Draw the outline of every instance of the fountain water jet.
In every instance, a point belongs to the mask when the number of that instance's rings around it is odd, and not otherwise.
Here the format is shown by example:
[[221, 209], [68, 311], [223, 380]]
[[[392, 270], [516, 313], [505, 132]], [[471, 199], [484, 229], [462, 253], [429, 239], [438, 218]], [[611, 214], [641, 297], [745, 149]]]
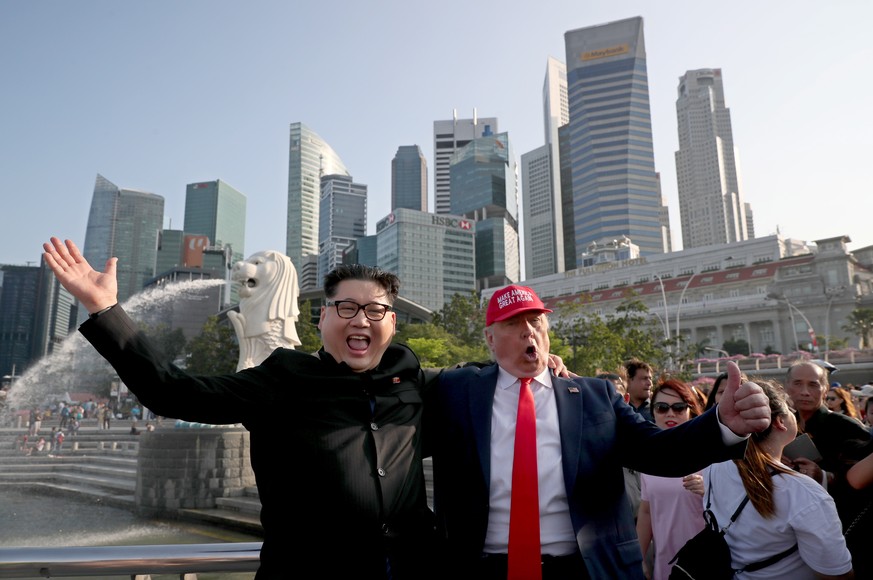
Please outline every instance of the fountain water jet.
[[[36, 362], [21, 375], [11, 388], [7, 398], [6, 412], [33, 407], [42, 403], [51, 396], [62, 396], [66, 393], [108, 386], [116, 374], [111, 367], [82, 336], [78, 331], [73, 331], [53, 352]], [[180, 306], [186, 301], [203, 299], [205, 290], [224, 285], [225, 281], [218, 279], [202, 279], [174, 283], [148, 289], [135, 295], [122, 305], [134, 320], [152, 325], [167, 321], [166, 313]]]

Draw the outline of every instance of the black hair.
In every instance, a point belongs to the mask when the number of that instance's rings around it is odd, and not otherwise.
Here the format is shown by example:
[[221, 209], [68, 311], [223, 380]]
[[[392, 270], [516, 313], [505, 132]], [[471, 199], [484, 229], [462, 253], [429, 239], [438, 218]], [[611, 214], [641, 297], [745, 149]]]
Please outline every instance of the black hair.
[[715, 380], [711, 389], [708, 394], [704, 411], [708, 410], [714, 406], [716, 398], [716, 394], [721, 383], [726, 380], [728, 376], [727, 372], [723, 372], [718, 375]]
[[654, 373], [653, 367], [649, 364], [637, 358], [633, 358], [623, 363], [627, 373], [628, 381], [633, 380], [637, 371], [640, 369], [648, 370], [650, 373]]
[[374, 281], [386, 291], [389, 303], [393, 305], [399, 293], [400, 283], [399, 278], [394, 274], [373, 266], [368, 266], [360, 264], [345, 264], [336, 267], [324, 277], [324, 290], [326, 298], [333, 298], [336, 294], [339, 283], [346, 280]]

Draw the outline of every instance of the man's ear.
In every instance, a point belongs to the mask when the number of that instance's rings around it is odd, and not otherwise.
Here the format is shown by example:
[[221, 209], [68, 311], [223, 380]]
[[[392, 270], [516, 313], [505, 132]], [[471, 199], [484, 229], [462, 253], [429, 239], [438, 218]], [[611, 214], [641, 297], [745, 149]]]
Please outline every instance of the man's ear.
[[493, 343], [493, 336], [491, 332], [490, 332], [488, 328], [484, 328], [484, 336], [486, 340], [486, 343], [489, 349], [492, 353], [494, 352]]

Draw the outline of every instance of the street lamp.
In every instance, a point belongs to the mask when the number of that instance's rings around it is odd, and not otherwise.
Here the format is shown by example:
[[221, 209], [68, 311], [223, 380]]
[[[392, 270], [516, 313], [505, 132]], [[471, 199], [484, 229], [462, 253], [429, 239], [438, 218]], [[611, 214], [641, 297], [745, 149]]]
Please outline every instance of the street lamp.
[[797, 336], [794, 312], [796, 312], [804, 321], [806, 323], [811, 340], [811, 344], [814, 351], [819, 351], [815, 335], [815, 332], [811, 323], [801, 310], [792, 304], [788, 298], [781, 294], [769, 293], [766, 297], [780, 301], [784, 301], [789, 308], [789, 313], [792, 325], [792, 332], [794, 336], [796, 351], [800, 350], [799, 342]]
[[697, 272], [693, 272], [683, 288], [682, 292], [680, 293], [679, 302], [677, 305], [676, 318], [676, 328], [675, 335], [677, 340], [681, 338], [680, 331], [680, 311], [683, 304], [684, 297], [685, 293], [689, 287], [696, 276]]
[[[804, 321], [806, 323], [811, 340], [811, 344], [814, 351], [818, 352], [818, 346], [816, 338], [814, 329], [809, 320], [800, 309], [795, 306], [786, 298], [785, 299], [786, 304], [792, 309], [799, 314]], [[795, 335], [796, 338], [796, 332]]]
[[661, 326], [663, 332], [664, 325], [664, 321], [662, 317], [657, 311], [653, 310], [650, 312], [657, 318]]
[[[680, 295], [675, 316], [676, 320], [675, 327], [675, 336], [677, 340], [681, 339], [680, 328], [680, 313], [683, 303], [685, 293], [691, 285], [694, 279], [699, 272], [695, 271], [691, 275], [687, 281]], [[727, 256], [721, 260], [726, 262], [734, 260], [734, 256]], [[663, 291], [663, 284], [662, 289]]]
[[660, 287], [664, 309], [664, 318], [662, 322], [664, 329], [664, 335], [666, 340], [669, 341], [671, 337], [670, 337], [669, 314], [665, 288], [662, 278], [657, 274], [652, 275], [658, 280]]
[[717, 352], [721, 354], [724, 358], [729, 358], [730, 356], [728, 352], [724, 350], [712, 347], [704, 347], [704, 350], [707, 351]]
[[825, 294], [828, 299], [827, 303], [825, 319], [825, 351], [824, 360], [827, 361], [828, 359], [830, 347], [829, 348], [830, 328], [830, 312], [833, 300], [842, 296], [847, 288], [843, 285], [835, 287], [825, 287]]

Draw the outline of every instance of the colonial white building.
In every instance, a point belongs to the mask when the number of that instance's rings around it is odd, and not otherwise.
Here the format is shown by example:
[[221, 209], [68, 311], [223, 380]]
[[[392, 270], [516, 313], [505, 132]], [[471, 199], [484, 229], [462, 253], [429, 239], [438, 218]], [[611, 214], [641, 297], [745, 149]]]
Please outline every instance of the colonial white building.
[[[859, 347], [858, 337], [842, 329], [849, 315], [856, 307], [873, 307], [873, 247], [850, 253], [847, 248], [848, 235], [825, 239], [809, 244], [775, 235], [745, 241], [604, 263], [526, 281], [550, 307], [582, 297], [590, 300], [595, 311], [602, 315], [613, 313], [626, 297], [635, 295], [647, 305], [655, 322], [668, 339], [680, 335], [690, 342], [705, 342], [719, 349], [727, 339], [746, 339], [752, 352], [763, 352], [767, 347], [786, 354], [800, 348], [825, 350], [829, 344], [814, 344], [815, 336], [847, 339], [850, 346]], [[495, 289], [483, 293], [486, 300]]]

